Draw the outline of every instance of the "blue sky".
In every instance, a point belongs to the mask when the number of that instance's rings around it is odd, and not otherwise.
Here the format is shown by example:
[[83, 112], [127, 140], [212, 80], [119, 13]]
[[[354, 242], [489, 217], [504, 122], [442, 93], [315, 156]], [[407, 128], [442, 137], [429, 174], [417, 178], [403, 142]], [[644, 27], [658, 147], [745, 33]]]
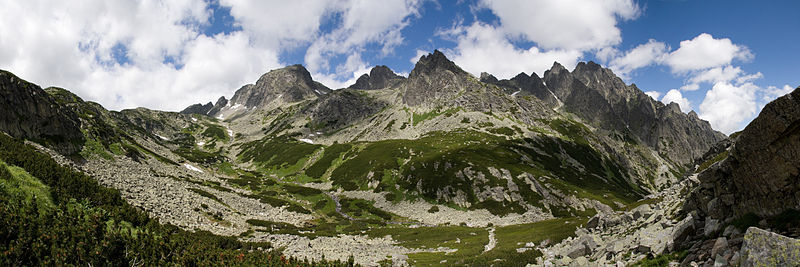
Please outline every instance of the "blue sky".
[[15, 1], [0, 0], [0, 67], [43, 86], [62, 86], [114, 110], [142, 106], [155, 109], [178, 110], [192, 103], [213, 101], [222, 94], [229, 97], [242, 85], [253, 82], [269, 70], [296, 63], [304, 64], [318, 81], [336, 89], [348, 85], [375, 65], [386, 65], [401, 74], [409, 73], [418, 56], [438, 49], [475, 76], [484, 70], [504, 79], [521, 72], [542, 74], [556, 60], [571, 69], [577, 62], [592, 60], [612, 69], [628, 83], [634, 83], [658, 101], [679, 103], [685, 112], [693, 110], [726, 134], [740, 129], [758, 113], [764, 104], [800, 85], [800, 53], [796, 47], [800, 42], [800, 1], [772, 1], [768, 2], [704, 0], [700, 1], [570, 0], [477, 0], [465, 1], [401, 0], [370, 1], [348, 0], [324, 1], [311, 0], [281, 1], [217, 0], [126, 0], [116, 1], [88, 0], [79, 5], [48, 0]]

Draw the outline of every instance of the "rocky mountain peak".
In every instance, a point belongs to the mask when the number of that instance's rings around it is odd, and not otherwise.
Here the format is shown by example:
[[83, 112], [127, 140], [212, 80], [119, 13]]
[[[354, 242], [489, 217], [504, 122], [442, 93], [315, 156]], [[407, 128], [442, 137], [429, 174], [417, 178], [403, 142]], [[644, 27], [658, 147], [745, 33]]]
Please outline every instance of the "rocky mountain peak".
[[456, 74], [460, 74], [469, 75], [452, 61], [447, 58], [443, 53], [438, 50], [434, 50], [434, 52], [424, 56], [420, 57], [414, 68], [410, 74], [408, 78], [415, 78], [424, 75], [429, 74], [438, 70], [446, 70], [452, 72]]
[[297, 64], [283, 68], [270, 71], [259, 78], [255, 85], [246, 85], [236, 91], [229, 104], [233, 106], [239, 105], [249, 108], [261, 107], [275, 100], [279, 100], [288, 103], [297, 102], [308, 99], [312, 99], [316, 97], [330, 92], [330, 89], [319, 83], [313, 80], [307, 69], [301, 65]]
[[498, 82], [498, 79], [494, 76], [493, 75], [486, 72], [482, 72], [480, 75], [480, 81], [485, 83], [489, 83], [493, 84]]
[[387, 88], [392, 86], [405, 79], [405, 78], [394, 73], [391, 69], [384, 65], [380, 65], [372, 68], [369, 74], [365, 74], [361, 76], [357, 79], [356, 83], [347, 88], [354, 89], [367, 90]]

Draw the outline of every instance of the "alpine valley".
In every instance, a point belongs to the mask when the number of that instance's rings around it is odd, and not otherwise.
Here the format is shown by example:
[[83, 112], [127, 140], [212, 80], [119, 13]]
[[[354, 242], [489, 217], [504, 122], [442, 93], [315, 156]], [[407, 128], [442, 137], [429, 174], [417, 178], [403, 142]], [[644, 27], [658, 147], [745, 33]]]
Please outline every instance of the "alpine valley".
[[[478, 78], [463, 70], [438, 50], [421, 57], [407, 78], [378, 65], [347, 88], [333, 90], [314, 80], [303, 66], [295, 65], [266, 72], [253, 84], [244, 85], [230, 98], [190, 106], [178, 113], [141, 108], [111, 112], [62, 88], [41, 88], [6, 71], [0, 72], [0, 172], [2, 224], [0, 250], [3, 265], [39, 264], [163, 265], [221, 264], [360, 265], [594, 266], [625, 265], [664, 266], [668, 264], [793, 265], [800, 264], [800, 229], [800, 157], [800, 89], [773, 101], [741, 132], [727, 136], [714, 130], [694, 112], [683, 113], [677, 104], [664, 105], [594, 62], [580, 63], [571, 71], [556, 63], [542, 75], [522, 73], [505, 81], [483, 72]], [[48, 241], [72, 225], [86, 225], [78, 249]], [[202, 256], [179, 256], [178, 249]], [[34, 218], [51, 218], [53, 225]], [[59, 253], [75, 253], [72, 259]]]

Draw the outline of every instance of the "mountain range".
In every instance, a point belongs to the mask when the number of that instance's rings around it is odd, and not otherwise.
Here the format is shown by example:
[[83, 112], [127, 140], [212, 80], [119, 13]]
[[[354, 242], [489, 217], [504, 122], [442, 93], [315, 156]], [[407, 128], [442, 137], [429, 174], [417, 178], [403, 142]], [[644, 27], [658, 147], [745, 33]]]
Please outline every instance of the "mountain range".
[[[269, 242], [286, 254], [297, 258], [345, 260], [351, 255], [358, 264], [467, 265], [493, 262], [502, 265], [532, 264], [579, 265], [624, 262], [633, 263], [684, 251], [681, 260], [716, 261], [723, 254], [732, 262], [734, 247], [751, 248], [732, 241], [727, 254], [706, 248], [708, 240], [736, 239], [724, 226], [742, 225], [737, 218], [771, 218], [800, 207], [797, 161], [788, 155], [797, 155], [800, 117], [799, 90], [766, 106], [759, 117], [740, 133], [730, 137], [716, 131], [693, 111], [684, 114], [676, 103], [663, 104], [594, 62], [581, 62], [571, 72], [557, 62], [540, 77], [535, 72], [501, 80], [486, 72], [475, 78], [438, 51], [422, 56], [406, 78], [378, 65], [347, 88], [331, 89], [314, 80], [302, 64], [265, 72], [255, 83], [241, 86], [232, 97], [190, 106], [177, 113], [140, 108], [113, 112], [61, 88], [41, 88], [4, 71], [0, 75], [0, 130], [12, 137], [30, 141], [60, 164], [91, 176], [103, 186], [118, 190], [126, 202], [164, 223], [188, 230], [201, 230], [250, 242]], [[736, 261], [748, 262], [747, 256], [737, 254]]]

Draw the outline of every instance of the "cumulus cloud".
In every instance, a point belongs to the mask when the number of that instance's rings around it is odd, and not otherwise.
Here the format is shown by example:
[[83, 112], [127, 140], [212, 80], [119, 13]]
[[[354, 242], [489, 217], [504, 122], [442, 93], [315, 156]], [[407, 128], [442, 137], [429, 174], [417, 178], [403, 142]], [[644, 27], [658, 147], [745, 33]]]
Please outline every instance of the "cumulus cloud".
[[687, 40], [680, 42], [680, 47], [668, 55], [664, 62], [676, 73], [705, 69], [727, 65], [731, 63], [735, 60], [747, 61], [752, 59], [753, 55], [747, 47], [740, 45], [733, 44], [731, 40], [727, 38], [716, 39], [711, 35], [707, 33], [702, 33], [691, 40]]
[[669, 48], [665, 43], [650, 39], [647, 43], [639, 45], [621, 55], [620, 52], [613, 48], [609, 48], [602, 50], [598, 53], [598, 57], [609, 62], [609, 67], [616, 73], [624, 78], [628, 76], [633, 71], [637, 69], [661, 62], [669, 50]]
[[543, 51], [536, 47], [532, 47], [528, 49], [518, 49], [505, 38], [503, 30], [494, 26], [478, 22], [470, 26], [457, 26], [443, 33], [452, 36], [458, 44], [454, 49], [447, 51], [449, 57], [461, 67], [476, 76], [485, 71], [491, 73], [499, 78], [510, 78], [521, 72], [535, 72], [540, 76], [557, 61], [568, 68], [573, 68], [577, 63], [582, 53], [574, 50], [555, 50]]
[[679, 105], [682, 112], [686, 113], [692, 110], [691, 104], [689, 100], [683, 96], [679, 90], [673, 89], [668, 91], [660, 101], [665, 104], [669, 104], [673, 102]]
[[[43, 0], [21, 1], [0, 0], [0, 25], [15, 25], [0, 28], [0, 67], [11, 71], [22, 77], [45, 86], [52, 85], [68, 88], [88, 100], [96, 101], [111, 109], [131, 108], [141, 106], [159, 109], [178, 110], [190, 104], [212, 100], [222, 95], [229, 95], [243, 84], [251, 83], [266, 71], [284, 66], [279, 57], [284, 53], [308, 45], [306, 61], [315, 77], [334, 88], [344, 85], [368, 70], [361, 57], [366, 43], [378, 43], [383, 55], [392, 53], [394, 47], [404, 41], [400, 32], [417, 13], [419, 0], [368, 1], [313, 1], [309, 0], [285, 1], [220, 0], [216, 2], [199, 0], [149, 1], [122, 0], [110, 4], [106, 1], [88, 0], [78, 5], [69, 2]], [[202, 30], [211, 25], [210, 20], [217, 4], [228, 9], [236, 25], [235, 31], [208, 36]], [[322, 32], [322, 22], [334, 19], [336, 28]], [[343, 62], [330, 66], [322, 57], [343, 57]]]
[[795, 88], [792, 87], [787, 84], [781, 87], [772, 86], [768, 86], [764, 91], [763, 89], [762, 100], [764, 104], [765, 104], [777, 98], [792, 92]]
[[649, 91], [645, 92], [645, 94], [656, 100], [658, 100], [660, 98], [661, 94], [660, 92], [656, 91]]
[[[404, 41], [400, 31], [408, 25], [410, 19], [419, 15], [418, 10], [420, 2], [416, 0], [392, 0], [390, 1], [350, 1], [338, 2], [329, 12], [340, 14], [342, 19], [341, 25], [329, 32], [315, 38], [306, 52], [305, 61], [309, 69], [315, 76], [342, 77], [348, 77], [353, 76], [362, 69], [359, 65], [364, 62], [350, 62], [360, 58], [353, 58], [352, 51], [363, 51], [366, 44], [373, 43], [381, 45], [381, 54], [386, 55], [391, 53], [395, 47]], [[345, 65], [331, 67], [328, 59], [342, 55], [348, 56]]]
[[510, 1], [484, 0], [479, 4], [492, 10], [499, 18], [502, 26], [508, 34], [526, 39], [535, 42], [543, 49], [554, 49], [585, 50], [601, 48], [621, 43], [621, 33], [617, 25], [618, 19], [627, 20], [633, 19], [639, 16], [640, 10], [637, 4], [631, 0], [565, 0], [557, 1], [535, 0], [514, 0]]
[[745, 125], [743, 124], [754, 117], [757, 111], [755, 95], [759, 88], [755, 85], [751, 83], [746, 83], [739, 85], [723, 82], [714, 84], [711, 90], [707, 91], [706, 95], [703, 101], [700, 105], [700, 118], [709, 121], [714, 128], [728, 134], [740, 129]]

